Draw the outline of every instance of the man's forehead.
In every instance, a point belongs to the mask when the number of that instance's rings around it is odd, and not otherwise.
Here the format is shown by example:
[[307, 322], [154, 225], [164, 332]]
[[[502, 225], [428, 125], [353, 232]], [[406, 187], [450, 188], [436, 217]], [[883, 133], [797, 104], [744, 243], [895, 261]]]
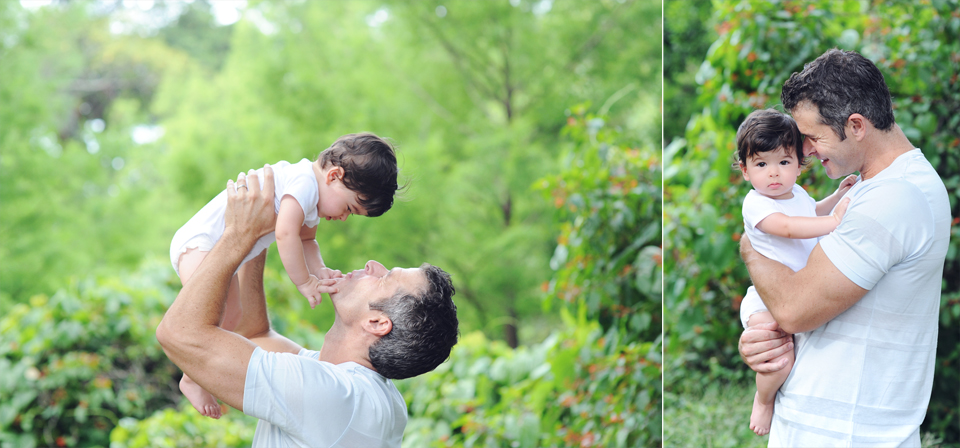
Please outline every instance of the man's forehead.
[[388, 272], [387, 279], [395, 281], [400, 284], [400, 286], [410, 290], [416, 290], [425, 287], [427, 281], [424, 272], [419, 268], [403, 268], [395, 267]]

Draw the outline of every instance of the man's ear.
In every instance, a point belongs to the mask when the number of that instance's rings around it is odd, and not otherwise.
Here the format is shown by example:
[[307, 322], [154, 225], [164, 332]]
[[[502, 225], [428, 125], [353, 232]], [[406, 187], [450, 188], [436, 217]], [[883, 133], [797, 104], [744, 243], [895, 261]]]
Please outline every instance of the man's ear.
[[381, 337], [389, 334], [392, 329], [392, 321], [383, 313], [379, 313], [365, 319], [362, 324], [364, 330], [376, 336]]
[[329, 169], [328, 169], [325, 175], [325, 181], [328, 185], [335, 180], [342, 180], [344, 175], [344, 171], [342, 167], [335, 166]]
[[856, 141], [861, 141], [865, 138], [867, 129], [868, 120], [862, 115], [858, 113], [855, 113], [849, 116], [846, 124], [849, 129], [849, 133], [853, 136]]

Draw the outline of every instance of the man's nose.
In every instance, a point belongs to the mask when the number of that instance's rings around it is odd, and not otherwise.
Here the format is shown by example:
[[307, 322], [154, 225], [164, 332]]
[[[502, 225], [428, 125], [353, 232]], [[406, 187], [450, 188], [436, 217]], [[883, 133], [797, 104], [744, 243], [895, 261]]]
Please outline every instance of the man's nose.
[[814, 151], [813, 145], [809, 138], [805, 139], [804, 138], [802, 149], [803, 147], [803, 153], [805, 157], [811, 155]]
[[368, 275], [383, 276], [388, 272], [386, 268], [380, 263], [374, 260], [369, 260], [365, 266], [365, 273]]

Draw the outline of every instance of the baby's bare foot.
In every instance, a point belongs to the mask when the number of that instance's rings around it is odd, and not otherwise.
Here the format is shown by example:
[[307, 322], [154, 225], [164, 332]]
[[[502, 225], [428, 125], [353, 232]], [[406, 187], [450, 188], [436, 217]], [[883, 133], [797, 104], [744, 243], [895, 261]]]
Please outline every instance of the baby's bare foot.
[[762, 404], [759, 398], [759, 393], [756, 393], [754, 398], [753, 407], [750, 419], [750, 427], [757, 435], [762, 436], [768, 434], [770, 430], [774, 408], [774, 402], [772, 401], [768, 404]]
[[183, 375], [179, 385], [181, 392], [185, 395], [196, 410], [202, 415], [216, 419], [219, 419], [222, 415], [220, 406], [215, 397], [205, 390], [186, 375]]

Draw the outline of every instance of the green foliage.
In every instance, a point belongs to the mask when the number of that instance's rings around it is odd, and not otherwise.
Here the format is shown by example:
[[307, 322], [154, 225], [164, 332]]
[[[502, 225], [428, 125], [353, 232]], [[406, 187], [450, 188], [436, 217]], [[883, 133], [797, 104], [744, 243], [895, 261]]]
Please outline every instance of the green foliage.
[[[667, 367], [666, 388], [678, 392], [697, 389], [699, 383], [722, 378], [737, 380], [744, 368], [735, 349], [741, 330], [736, 308], [750, 282], [737, 250], [742, 224], [740, 206], [749, 187], [732, 168], [736, 127], [751, 110], [778, 105], [781, 84], [790, 74], [832, 47], [858, 51], [876, 62], [892, 92], [897, 123], [937, 169], [948, 190], [953, 216], [960, 216], [958, 189], [960, 182], [960, 118], [954, 112], [960, 108], [960, 85], [956, 81], [960, 43], [960, 20], [957, 0], [922, 2], [863, 2], [852, 1], [714, 1], [713, 8], [719, 36], [695, 75], [700, 86], [698, 113], [691, 118], [684, 139], [674, 140], [664, 150], [665, 232], [667, 236], [665, 307], [670, 311], [665, 322]], [[950, 443], [960, 440], [957, 399], [960, 392], [958, 336], [960, 285], [960, 229], [955, 218], [943, 278], [940, 329], [934, 390], [924, 427]], [[819, 169], [813, 168], [804, 173], [800, 183], [817, 199], [837, 188]], [[710, 370], [713, 362], [721, 368]]]
[[28, 303], [15, 305], [0, 321], [0, 440], [4, 446], [107, 446], [110, 430], [124, 416], [143, 418], [155, 409], [176, 402], [179, 394], [172, 380], [177, 368], [168, 361], [155, 339], [154, 331], [175, 293], [167, 267], [155, 265], [134, 276], [115, 277], [77, 282], [51, 296], [35, 295]]
[[624, 343], [615, 331], [604, 334], [596, 324], [576, 323], [571, 316], [565, 329], [555, 333], [542, 343], [534, 346], [511, 349], [499, 341], [490, 341], [479, 333], [463, 336], [448, 362], [429, 374], [396, 383], [406, 398], [412, 416], [405, 433], [405, 445], [440, 447], [522, 446], [526, 447], [577, 446], [630, 447], [655, 445], [660, 437], [660, 364], [659, 343]]
[[148, 418], [139, 421], [131, 417], [122, 418], [110, 434], [110, 448], [199, 448], [203, 447], [240, 448], [251, 446], [257, 420], [234, 410], [225, 411], [224, 415], [217, 420], [203, 416], [189, 405], [184, 405], [178, 409], [168, 408], [156, 412]]
[[550, 265], [558, 272], [549, 284], [547, 305], [557, 300], [585, 308], [590, 318], [598, 320], [604, 328], [616, 328], [629, 337], [648, 341], [657, 338], [661, 332], [661, 290], [662, 264], [660, 215], [661, 211], [660, 163], [658, 153], [635, 147], [614, 128], [608, 127], [603, 117], [587, 113], [585, 106], [574, 107], [563, 132], [574, 142], [567, 155], [565, 169], [559, 175], [546, 178], [538, 185], [555, 203], [562, 230]]
[[663, 137], [664, 143], [683, 137], [689, 119], [698, 111], [698, 103], [690, 100], [696, 97], [697, 85], [695, 75], [711, 44], [716, 38], [716, 33], [712, 27], [712, 9], [710, 0], [690, 0], [682, 2], [665, 2], [664, 7], [663, 58], [663, 104], [668, 106], [663, 109]]

